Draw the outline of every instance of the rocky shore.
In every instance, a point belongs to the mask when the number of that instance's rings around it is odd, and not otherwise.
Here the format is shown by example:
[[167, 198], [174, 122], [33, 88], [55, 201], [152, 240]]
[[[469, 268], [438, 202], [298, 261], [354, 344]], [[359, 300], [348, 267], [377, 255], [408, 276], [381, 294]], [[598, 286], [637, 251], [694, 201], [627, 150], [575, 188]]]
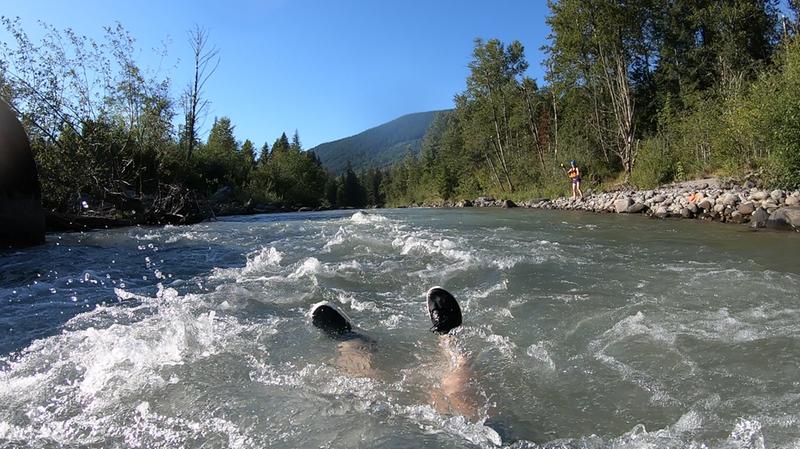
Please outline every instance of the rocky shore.
[[729, 223], [747, 224], [754, 228], [770, 228], [800, 231], [800, 191], [770, 190], [759, 188], [750, 182], [740, 185], [722, 183], [715, 178], [666, 186], [651, 190], [622, 190], [611, 192], [589, 192], [581, 199], [560, 198], [552, 199], [533, 199], [517, 204], [509, 200], [499, 200], [489, 197], [480, 197], [473, 201], [467, 200], [447, 205], [454, 207], [522, 207], [536, 209], [569, 210], [610, 213], [645, 214], [658, 219], [675, 218], [696, 219]]

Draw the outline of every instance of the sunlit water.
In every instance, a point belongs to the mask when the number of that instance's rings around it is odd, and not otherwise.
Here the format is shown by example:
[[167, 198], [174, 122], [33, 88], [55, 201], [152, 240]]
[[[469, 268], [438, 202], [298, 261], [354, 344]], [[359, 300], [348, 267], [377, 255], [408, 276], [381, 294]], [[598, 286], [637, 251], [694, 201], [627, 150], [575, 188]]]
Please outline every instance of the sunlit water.
[[[0, 447], [282, 448], [423, 447], [656, 447], [731, 448], [800, 447], [800, 236], [788, 233], [750, 232], [736, 226], [680, 221], [652, 221], [642, 217], [517, 210], [382, 210], [237, 217], [188, 227], [136, 228], [49, 236], [47, 246], [0, 255]], [[432, 285], [443, 285], [461, 301], [466, 323], [455, 336], [469, 356], [484, 406], [478, 421], [440, 414], [429, 403], [445, 368], [436, 336], [430, 333], [423, 293]], [[322, 299], [337, 303], [374, 342], [375, 378], [348, 377], [331, 363], [337, 344], [308, 324], [307, 308]]]

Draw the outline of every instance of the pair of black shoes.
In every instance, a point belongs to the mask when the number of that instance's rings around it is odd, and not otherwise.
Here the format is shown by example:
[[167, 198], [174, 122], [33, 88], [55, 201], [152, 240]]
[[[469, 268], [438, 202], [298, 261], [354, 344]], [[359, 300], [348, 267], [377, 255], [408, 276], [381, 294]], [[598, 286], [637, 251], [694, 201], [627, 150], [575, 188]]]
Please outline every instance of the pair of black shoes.
[[[440, 287], [434, 287], [427, 291], [427, 306], [432, 324], [431, 331], [443, 335], [462, 324], [462, 313], [458, 303], [452, 294]], [[346, 338], [354, 333], [352, 324], [347, 316], [332, 304], [328, 302], [322, 302], [312, 307], [310, 314], [313, 325], [333, 337], [338, 338]]]

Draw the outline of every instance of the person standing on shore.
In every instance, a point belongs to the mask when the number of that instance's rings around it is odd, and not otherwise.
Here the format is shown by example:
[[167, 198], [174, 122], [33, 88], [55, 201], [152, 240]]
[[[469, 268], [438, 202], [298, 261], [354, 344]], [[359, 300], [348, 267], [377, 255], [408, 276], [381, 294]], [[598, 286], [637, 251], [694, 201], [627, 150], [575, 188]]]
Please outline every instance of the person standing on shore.
[[579, 169], [575, 160], [570, 160], [570, 169], [567, 171], [562, 163], [562, 170], [564, 170], [567, 176], [570, 178], [572, 187], [572, 194], [571, 199], [581, 198], [583, 197], [582, 192], [580, 188], [581, 178], [581, 173]]

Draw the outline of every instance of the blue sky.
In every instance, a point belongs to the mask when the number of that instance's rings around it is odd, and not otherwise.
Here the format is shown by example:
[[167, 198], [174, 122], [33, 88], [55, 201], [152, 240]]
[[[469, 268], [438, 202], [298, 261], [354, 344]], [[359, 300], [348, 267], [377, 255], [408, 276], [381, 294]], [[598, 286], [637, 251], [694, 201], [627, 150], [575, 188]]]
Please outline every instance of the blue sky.
[[[0, 15], [19, 17], [32, 38], [39, 34], [36, 22], [40, 20], [60, 28], [69, 27], [82, 34], [100, 38], [103, 26], [119, 21], [136, 39], [142, 53], [136, 57], [142, 66], [161, 70], [173, 80], [173, 89], [178, 93], [191, 77], [190, 52], [185, 33], [196, 23], [210, 30], [210, 41], [220, 50], [221, 64], [206, 88], [211, 104], [204, 131], [208, 131], [215, 116], [230, 116], [238, 140], [252, 139], [259, 148], [265, 141], [271, 144], [285, 130], [289, 136], [297, 128], [305, 148], [357, 133], [407, 113], [451, 108], [453, 95], [464, 89], [474, 37], [498, 38], [504, 41], [519, 40], [525, 45], [531, 76], [542, 79], [540, 46], [546, 43], [545, 0], [451, 1], [308, 0], [158, 1], [119, 2], [103, 0], [17, 0], [4, 3]], [[169, 57], [165, 62], [149, 51], [167, 40]], [[9, 38], [0, 30], [0, 40]]]

